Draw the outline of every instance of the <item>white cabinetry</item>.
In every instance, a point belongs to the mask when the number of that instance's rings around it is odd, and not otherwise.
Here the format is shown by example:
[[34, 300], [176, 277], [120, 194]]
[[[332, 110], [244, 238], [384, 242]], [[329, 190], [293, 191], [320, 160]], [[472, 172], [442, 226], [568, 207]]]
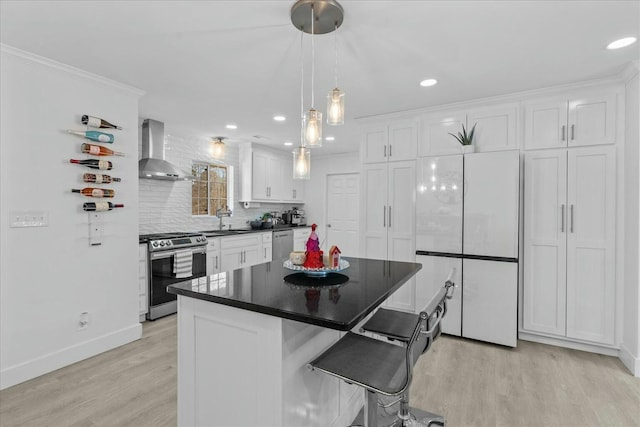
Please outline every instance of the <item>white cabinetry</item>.
[[615, 229], [615, 146], [596, 147], [528, 152], [525, 157], [525, 198], [523, 328], [528, 331], [609, 345], [614, 343], [615, 277], [614, 269]]
[[524, 107], [524, 140], [525, 150], [533, 149], [556, 148], [602, 144], [611, 144], [615, 142], [616, 110], [616, 91], [607, 91], [596, 93], [590, 93], [583, 96], [565, 97], [525, 102]]
[[377, 163], [391, 161], [395, 161], [412, 160], [416, 158], [417, 150], [417, 125], [415, 121], [411, 120], [400, 120], [391, 122], [389, 125], [378, 125], [365, 127], [362, 133], [361, 150], [363, 163]]
[[468, 132], [476, 124], [475, 134], [473, 143], [475, 152], [510, 150], [518, 148], [516, 136], [516, 124], [518, 107], [515, 103], [495, 106], [480, 107], [463, 111], [443, 112], [428, 114], [423, 117], [420, 122], [420, 135], [418, 151], [418, 156], [432, 156], [462, 153], [462, 148], [460, 144], [450, 133], [456, 134], [462, 130], [463, 123]]
[[302, 228], [298, 228], [294, 229], [293, 234], [293, 251], [306, 251], [306, 243], [308, 239], [311, 232], [311, 227], [304, 227]]
[[262, 253], [262, 237], [261, 233], [251, 233], [242, 235], [225, 237], [221, 238], [220, 250], [221, 266], [221, 271], [230, 271], [241, 268], [247, 267], [261, 263], [263, 258]]
[[220, 255], [220, 244], [221, 238], [213, 238], [209, 237], [207, 241], [206, 275], [208, 276], [219, 273], [221, 264]]
[[266, 232], [260, 233], [261, 237], [260, 263], [268, 262], [272, 261], [273, 236], [273, 232]]
[[[364, 177], [363, 181], [365, 201], [365, 207], [363, 211], [363, 241], [361, 246], [364, 250], [364, 257], [369, 258], [413, 262], [415, 258], [415, 242], [414, 238], [415, 218], [415, 161], [404, 161], [364, 165], [363, 170]], [[387, 306], [408, 311], [415, 311], [415, 280], [412, 279], [390, 297]]]
[[304, 203], [301, 180], [293, 180], [291, 154], [278, 152], [256, 147], [248, 143], [240, 145], [239, 151], [240, 167], [240, 202], [247, 202], [255, 201], [260, 202], [291, 202]]
[[148, 252], [146, 244], [140, 244], [139, 247], [139, 317], [140, 321], [144, 321], [146, 317], [146, 313], [148, 312]]

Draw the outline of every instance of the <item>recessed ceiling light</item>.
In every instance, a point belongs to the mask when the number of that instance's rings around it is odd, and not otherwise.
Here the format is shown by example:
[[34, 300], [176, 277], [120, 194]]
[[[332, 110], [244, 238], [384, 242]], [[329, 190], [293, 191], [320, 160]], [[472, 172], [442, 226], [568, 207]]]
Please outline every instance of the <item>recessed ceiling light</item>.
[[622, 48], [630, 45], [636, 42], [637, 41], [636, 37], [627, 37], [615, 41], [610, 43], [606, 48], [610, 50]]
[[293, 143], [288, 141], [283, 143], [285, 144], [283, 145], [288, 146], [292, 146], [293, 144]]
[[425, 87], [433, 86], [433, 85], [437, 84], [437, 80], [435, 79], [427, 79], [420, 82], [420, 86]]
[[334, 141], [335, 139], [336, 138], [332, 136], [329, 136], [325, 137], [325, 140], [328, 141]]
[[237, 125], [233, 124], [227, 124], [225, 127], [228, 129], [237, 129]]
[[273, 118], [274, 122], [275, 121], [281, 122], [286, 120], [286, 117], [281, 115], [275, 115]]

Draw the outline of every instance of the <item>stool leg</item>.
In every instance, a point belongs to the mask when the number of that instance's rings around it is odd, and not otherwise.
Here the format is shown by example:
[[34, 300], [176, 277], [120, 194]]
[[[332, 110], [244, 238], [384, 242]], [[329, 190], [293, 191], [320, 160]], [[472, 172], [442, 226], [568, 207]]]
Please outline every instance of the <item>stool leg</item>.
[[365, 391], [364, 416], [364, 427], [377, 427], [377, 395], [373, 392], [366, 390]]

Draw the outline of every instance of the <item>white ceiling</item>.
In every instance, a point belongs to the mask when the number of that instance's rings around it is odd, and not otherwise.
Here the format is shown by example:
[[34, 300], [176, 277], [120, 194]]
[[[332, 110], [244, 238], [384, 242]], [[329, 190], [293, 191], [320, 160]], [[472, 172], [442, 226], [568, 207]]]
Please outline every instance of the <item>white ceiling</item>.
[[[1, 42], [147, 91], [140, 103], [140, 117], [165, 121], [166, 132], [188, 137], [228, 136], [230, 142], [254, 140], [282, 149], [285, 140], [300, 144], [300, 100], [301, 34], [291, 23], [289, 13], [293, 1], [168, 1], [4, 1], [0, 2]], [[345, 13], [344, 24], [337, 32], [340, 86], [346, 93], [346, 125], [339, 127], [325, 126], [323, 134], [336, 136], [335, 142], [324, 142], [323, 154], [358, 150], [356, 118], [510, 93], [614, 75], [640, 56], [638, 45], [615, 51], [606, 51], [605, 46], [615, 39], [640, 33], [640, 1], [373, 1], [341, 0]], [[325, 96], [333, 86], [334, 34], [314, 36], [316, 56], [316, 109], [325, 110]], [[310, 56], [305, 56], [305, 110], [310, 106]], [[439, 85], [422, 89], [418, 84], [424, 78], [437, 78]], [[288, 121], [278, 124], [271, 119], [277, 112], [285, 115]], [[225, 123], [237, 123], [238, 130], [225, 130]], [[310, 36], [304, 35], [305, 50], [310, 50]]]

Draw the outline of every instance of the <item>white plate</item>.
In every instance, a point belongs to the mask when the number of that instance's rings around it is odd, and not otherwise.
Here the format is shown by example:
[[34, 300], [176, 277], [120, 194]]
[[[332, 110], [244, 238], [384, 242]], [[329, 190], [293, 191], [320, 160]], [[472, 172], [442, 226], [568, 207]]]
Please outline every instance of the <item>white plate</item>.
[[325, 267], [321, 268], [317, 268], [313, 269], [304, 267], [300, 265], [295, 265], [289, 260], [284, 260], [283, 267], [293, 271], [296, 271], [304, 273], [309, 276], [326, 276], [328, 273], [337, 272], [344, 270], [350, 266], [349, 262], [343, 259], [340, 259], [338, 267], [334, 268]]

